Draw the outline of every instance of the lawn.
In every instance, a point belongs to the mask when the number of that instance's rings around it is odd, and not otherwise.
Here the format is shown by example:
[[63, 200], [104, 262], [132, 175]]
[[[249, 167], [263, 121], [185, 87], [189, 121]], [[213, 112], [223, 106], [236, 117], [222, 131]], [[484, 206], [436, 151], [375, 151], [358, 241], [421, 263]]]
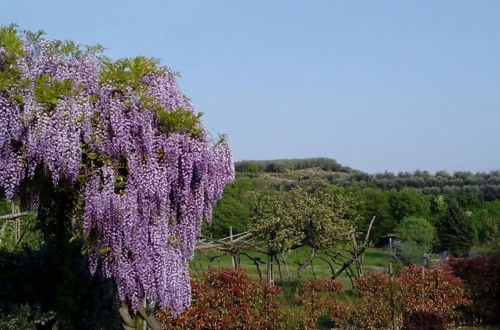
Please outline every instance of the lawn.
[[[197, 252], [194, 259], [190, 264], [190, 268], [194, 276], [198, 275], [207, 270], [210, 257], [216, 255], [224, 255], [215, 259], [212, 263], [212, 267], [216, 268], [223, 267], [232, 267], [230, 254], [216, 253], [212, 252]], [[366, 250], [363, 267], [365, 275], [377, 271], [384, 271], [387, 269], [389, 260], [389, 252], [383, 249], [370, 248]], [[306, 258], [309, 252], [308, 246], [293, 250], [285, 256], [289, 264], [292, 281], [296, 280], [297, 267], [299, 262], [303, 262]], [[306, 277], [314, 276], [321, 277], [329, 277], [332, 275], [329, 265], [324, 261], [315, 257], [312, 267], [308, 267], [303, 275]], [[243, 255], [241, 257], [241, 268], [247, 270], [252, 277], [258, 279], [259, 276], [253, 261]], [[259, 253], [248, 251], [244, 251], [253, 257], [259, 257], [264, 263], [260, 265], [261, 271], [265, 280], [266, 268], [266, 256]], [[350, 280], [344, 272], [338, 279], [343, 284], [345, 289], [349, 290], [351, 286]], [[278, 284], [282, 280], [286, 281], [286, 273], [283, 266], [282, 272], [283, 276], [281, 280], [277, 265], [275, 265], [275, 279]], [[328, 258], [321, 254], [319, 255]]]

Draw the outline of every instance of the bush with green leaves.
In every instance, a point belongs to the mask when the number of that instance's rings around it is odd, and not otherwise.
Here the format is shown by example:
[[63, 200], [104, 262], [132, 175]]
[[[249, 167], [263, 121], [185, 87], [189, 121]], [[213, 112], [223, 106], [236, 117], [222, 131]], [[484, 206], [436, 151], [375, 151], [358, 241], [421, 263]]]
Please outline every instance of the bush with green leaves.
[[404, 265], [410, 265], [414, 264], [423, 265], [427, 265], [427, 258], [426, 254], [422, 248], [420, 247], [413, 241], [404, 242], [400, 241], [396, 241], [393, 245], [393, 248], [398, 261]]
[[417, 246], [424, 252], [429, 252], [434, 244], [437, 235], [434, 225], [423, 217], [410, 216], [405, 218], [404, 218], [402, 222], [397, 226], [395, 230], [398, 239], [404, 242], [413, 242]]

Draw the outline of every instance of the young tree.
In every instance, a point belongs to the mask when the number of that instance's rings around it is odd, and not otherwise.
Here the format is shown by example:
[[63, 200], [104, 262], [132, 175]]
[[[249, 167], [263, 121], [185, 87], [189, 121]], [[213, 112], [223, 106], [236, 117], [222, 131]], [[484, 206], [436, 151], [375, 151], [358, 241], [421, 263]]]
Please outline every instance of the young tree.
[[178, 314], [190, 304], [190, 288], [187, 264], [192, 257], [202, 219], [211, 219], [213, 204], [221, 197], [224, 185], [233, 179], [234, 170], [229, 149], [224, 141], [213, 144], [200, 121], [201, 114], [195, 113], [189, 99], [180, 92], [173, 72], [159, 64], [158, 60], [141, 57], [113, 61], [102, 56], [98, 47], [78, 47], [72, 42], [51, 41], [41, 38], [41, 33], [19, 33], [14, 26], [0, 28], [0, 186], [8, 199], [25, 192], [40, 199], [39, 218], [47, 220], [42, 225], [49, 240], [68, 235], [67, 224], [72, 222], [76, 238], [84, 239], [91, 272], [95, 272], [99, 263], [104, 275], [115, 280], [119, 301], [147, 318], [142, 307], [145, 298], [151, 306], [158, 304]]
[[424, 252], [429, 252], [436, 238], [436, 229], [429, 221], [424, 218], [412, 216], [406, 218], [396, 227], [395, 231], [398, 239], [404, 242], [413, 242], [417, 246]]
[[280, 253], [304, 246], [310, 247], [310, 253], [304, 262], [298, 266], [297, 276], [300, 278], [305, 268], [309, 266], [318, 251], [324, 249], [329, 249], [336, 245], [339, 241], [347, 238], [349, 234], [349, 222], [346, 218], [346, 214], [350, 211], [351, 204], [348, 198], [330, 186], [314, 181], [311, 185], [303, 186], [297, 186], [286, 192], [274, 192], [266, 194], [260, 201], [258, 207], [258, 218], [254, 229], [266, 240], [268, 255], [274, 256]]

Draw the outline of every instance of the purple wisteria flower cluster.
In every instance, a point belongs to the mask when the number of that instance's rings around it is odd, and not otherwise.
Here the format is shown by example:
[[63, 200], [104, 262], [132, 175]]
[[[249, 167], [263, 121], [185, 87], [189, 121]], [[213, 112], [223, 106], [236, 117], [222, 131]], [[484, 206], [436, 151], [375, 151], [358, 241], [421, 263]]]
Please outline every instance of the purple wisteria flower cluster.
[[14, 76], [16, 82], [0, 88], [0, 185], [8, 199], [16, 195], [21, 180], [34, 176], [36, 167], [45, 166], [56, 185], [63, 180], [75, 183], [83, 202], [76, 228], [89, 245], [88, 255], [90, 270], [94, 273], [100, 263], [103, 274], [116, 282], [119, 300], [134, 309], [146, 299], [151, 304], [170, 309], [177, 314], [190, 305], [190, 283], [187, 264], [193, 257], [196, 240], [199, 235], [202, 221], [211, 219], [213, 205], [222, 195], [224, 185], [234, 180], [234, 169], [230, 151], [226, 143], [213, 143], [198, 119], [189, 100], [180, 92], [173, 73], [153, 60], [143, 58], [115, 61], [103, 58], [95, 49], [71, 48], [72, 44], [23, 37], [21, 46], [15, 54], [7, 45], [0, 45], [0, 78]]

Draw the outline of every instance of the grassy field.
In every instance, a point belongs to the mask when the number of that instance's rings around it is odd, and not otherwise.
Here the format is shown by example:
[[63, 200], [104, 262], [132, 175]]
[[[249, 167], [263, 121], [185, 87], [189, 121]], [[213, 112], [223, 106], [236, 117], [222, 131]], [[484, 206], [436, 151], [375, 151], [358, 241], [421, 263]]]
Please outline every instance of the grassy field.
[[[388, 267], [389, 257], [389, 252], [382, 249], [371, 248], [366, 251], [364, 259], [364, 271], [366, 274], [378, 271], [384, 271]], [[292, 281], [296, 281], [298, 262], [303, 262], [307, 257], [309, 250], [306, 246], [292, 251], [286, 256], [290, 269]], [[329, 265], [324, 261], [315, 257], [312, 267], [308, 267], [303, 275], [306, 277], [314, 276], [321, 277], [331, 277], [331, 271]], [[190, 265], [190, 269], [195, 276], [207, 270], [209, 263], [210, 256], [223, 254], [206, 253], [197, 252], [194, 259]], [[259, 275], [253, 262], [247, 256], [241, 255], [241, 267], [249, 272], [252, 277], [258, 279]], [[227, 254], [213, 260], [212, 267], [216, 268], [221, 267], [232, 267], [231, 257]], [[266, 256], [258, 253], [244, 251], [253, 257], [259, 257], [264, 263], [260, 265], [261, 271], [265, 280], [266, 268]], [[349, 290], [352, 287], [350, 281], [346, 274], [342, 274], [338, 279], [343, 284], [345, 289]], [[275, 264], [275, 281], [279, 283], [281, 280], [277, 266]], [[286, 281], [286, 273], [283, 266], [282, 272], [284, 281]]]

